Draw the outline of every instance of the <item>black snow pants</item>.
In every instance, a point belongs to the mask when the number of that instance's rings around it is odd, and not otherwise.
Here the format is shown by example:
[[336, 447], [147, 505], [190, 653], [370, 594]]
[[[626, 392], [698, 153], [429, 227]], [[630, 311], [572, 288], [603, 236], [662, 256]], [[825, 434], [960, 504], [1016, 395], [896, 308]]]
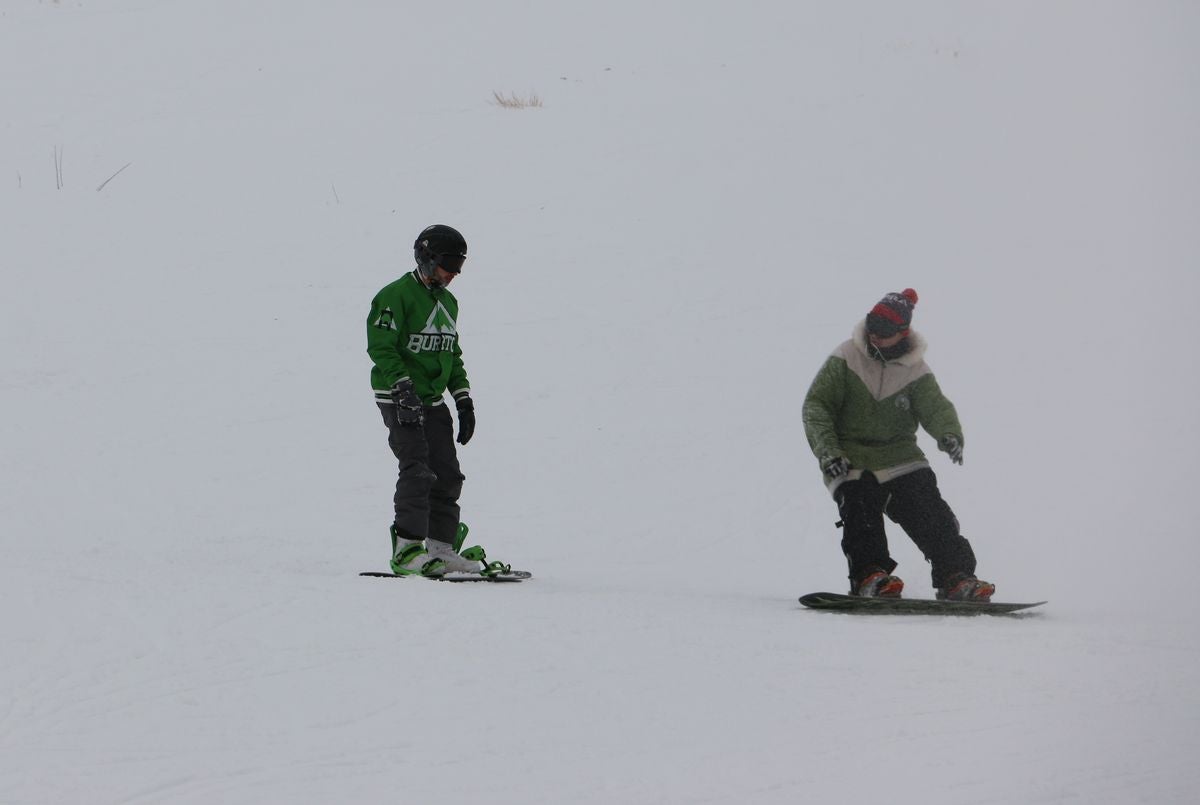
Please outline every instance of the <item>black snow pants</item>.
[[461, 472], [454, 443], [452, 417], [446, 405], [425, 407], [423, 427], [398, 423], [394, 405], [378, 404], [389, 433], [388, 443], [398, 462], [399, 471], [394, 496], [394, 524], [399, 537], [416, 540], [427, 538], [453, 544], [460, 516], [459, 498], [465, 478]]
[[901, 527], [917, 546], [931, 565], [932, 582], [935, 588], [945, 587], [948, 578], [957, 573], [975, 574], [976, 559], [969, 542], [960, 534], [958, 520], [940, 494], [934, 472], [927, 467], [880, 484], [872, 473], [864, 473], [860, 479], [847, 481], [836, 488], [835, 495], [843, 525], [842, 549], [848, 561], [851, 590], [855, 589], [860, 581], [876, 569], [891, 573], [898, 565], [890, 556], [884, 526], [884, 514]]

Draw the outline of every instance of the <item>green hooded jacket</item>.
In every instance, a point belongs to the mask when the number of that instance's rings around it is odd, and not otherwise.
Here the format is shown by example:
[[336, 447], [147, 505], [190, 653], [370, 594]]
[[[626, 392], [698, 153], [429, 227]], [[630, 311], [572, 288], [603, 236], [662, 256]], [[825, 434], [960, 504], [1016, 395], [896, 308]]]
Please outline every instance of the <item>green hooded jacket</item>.
[[918, 424], [938, 442], [950, 433], [963, 443], [963, 433], [954, 406], [943, 394], [924, 358], [927, 342], [913, 330], [909, 337], [912, 347], [903, 357], [885, 362], [868, 353], [864, 322], [859, 323], [850, 339], [839, 346], [826, 361], [811, 384], [803, 404], [802, 417], [807, 439], [818, 462], [833, 457], [846, 457], [851, 467], [849, 474], [837, 479], [826, 479], [831, 491], [842, 481], [860, 477], [864, 471], [871, 471], [881, 483], [929, 465], [916, 441]]
[[371, 383], [377, 402], [391, 405], [390, 389], [399, 379], [410, 378], [417, 394], [426, 405], [440, 405], [447, 388], [455, 397], [467, 393], [469, 389], [457, 328], [458, 302], [448, 288], [428, 288], [413, 271], [381, 289], [372, 301], [367, 323], [367, 351], [374, 365], [371, 371]]

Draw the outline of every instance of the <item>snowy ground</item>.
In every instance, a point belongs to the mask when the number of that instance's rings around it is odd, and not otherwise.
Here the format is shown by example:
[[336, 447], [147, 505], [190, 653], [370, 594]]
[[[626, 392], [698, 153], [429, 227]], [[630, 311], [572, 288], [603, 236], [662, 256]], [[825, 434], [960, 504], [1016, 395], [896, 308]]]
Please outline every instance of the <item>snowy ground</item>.
[[[1186, 2], [771, 2], [439, 3], [7, 1], [0, 3], [0, 367], [0, 643], [0, 803], [527, 802], [562, 803], [1068, 803], [1192, 802], [1198, 785], [1199, 651], [1190, 576], [1200, 560], [1194, 516], [1198, 323], [1200, 9]], [[1050, 600], [1037, 614], [1011, 618], [860, 618], [803, 611], [798, 594], [844, 586], [834, 512], [804, 440], [798, 404], [822, 359], [886, 290], [918, 289], [917, 325], [930, 341], [929, 359], [968, 430], [965, 467], [934, 457], [940, 481], [1001, 600]], [[465, 450], [465, 516], [488, 551], [538, 575], [520, 586], [362, 580], [357, 571], [385, 567], [393, 463], [368, 388], [363, 322], [373, 292], [408, 268], [413, 234], [439, 220], [465, 232], [472, 256], [455, 288], [480, 427]], [[894, 547], [911, 594], [931, 593], [921, 557], [900, 537]], [[539, 97], [541, 108], [500, 109], [492, 92]]]

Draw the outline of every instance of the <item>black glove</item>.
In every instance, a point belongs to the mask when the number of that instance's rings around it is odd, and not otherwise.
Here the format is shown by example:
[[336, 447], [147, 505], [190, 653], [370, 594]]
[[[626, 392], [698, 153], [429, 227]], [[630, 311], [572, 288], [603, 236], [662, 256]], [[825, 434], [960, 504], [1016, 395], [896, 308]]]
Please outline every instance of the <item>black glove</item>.
[[398, 422], [402, 425], [422, 425], [424, 419], [423, 404], [415, 392], [411, 378], [405, 378], [396, 382], [390, 389], [390, 396], [394, 403]]
[[941, 439], [939, 445], [939, 449], [947, 453], [953, 463], [960, 465], [963, 463], [963, 447], [959, 437], [952, 434], [946, 434]]
[[821, 468], [826, 475], [831, 478], [837, 478], [842, 476], [849, 472], [850, 465], [847, 459], [842, 456], [831, 456], [821, 459]]
[[466, 445], [472, 437], [476, 424], [473, 401], [468, 394], [463, 394], [455, 399], [458, 413], [459, 431], [457, 442], [462, 445]]

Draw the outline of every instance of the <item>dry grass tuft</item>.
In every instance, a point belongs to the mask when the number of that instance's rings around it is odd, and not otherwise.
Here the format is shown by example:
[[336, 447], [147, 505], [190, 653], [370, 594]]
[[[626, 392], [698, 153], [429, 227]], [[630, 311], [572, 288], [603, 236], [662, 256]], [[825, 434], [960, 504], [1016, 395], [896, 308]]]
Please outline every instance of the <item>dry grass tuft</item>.
[[511, 109], [539, 108], [543, 106], [542, 101], [536, 93], [531, 92], [528, 96], [523, 97], [515, 93], [507, 95], [501, 92], [493, 91], [494, 103], [502, 108]]

